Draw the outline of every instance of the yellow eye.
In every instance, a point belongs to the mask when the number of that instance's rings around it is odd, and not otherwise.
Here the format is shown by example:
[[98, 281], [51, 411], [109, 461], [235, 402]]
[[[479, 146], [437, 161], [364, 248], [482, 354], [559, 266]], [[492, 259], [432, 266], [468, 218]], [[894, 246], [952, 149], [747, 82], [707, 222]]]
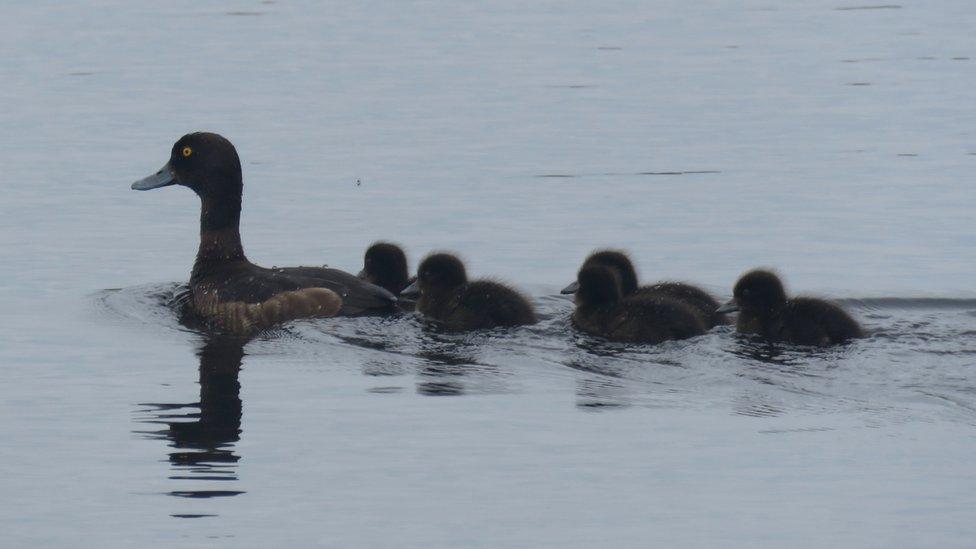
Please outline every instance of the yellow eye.
[[187, 146], [183, 147], [182, 152], [183, 157], [189, 157], [192, 155], [193, 151], [191, 147]]

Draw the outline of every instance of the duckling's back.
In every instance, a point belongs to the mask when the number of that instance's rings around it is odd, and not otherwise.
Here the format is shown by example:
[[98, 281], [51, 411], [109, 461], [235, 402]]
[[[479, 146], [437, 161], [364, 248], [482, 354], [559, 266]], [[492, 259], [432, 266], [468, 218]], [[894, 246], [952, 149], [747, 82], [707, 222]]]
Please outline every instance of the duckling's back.
[[537, 320], [534, 309], [525, 296], [505, 284], [488, 280], [481, 280], [468, 283], [460, 292], [456, 307], [445, 321], [446, 324], [455, 325], [464, 329], [473, 329], [534, 324]]
[[783, 339], [795, 344], [804, 345], [825, 345], [841, 343], [858, 338], [863, 337], [863, 331], [858, 323], [846, 312], [837, 305], [821, 299], [802, 297], [790, 299], [782, 321], [782, 335]]
[[638, 291], [638, 295], [648, 296], [659, 295], [671, 297], [687, 304], [699, 315], [707, 328], [728, 323], [726, 315], [715, 312], [719, 307], [719, 303], [707, 292], [695, 286], [680, 282], [661, 282], [652, 285], [641, 287]]
[[642, 295], [638, 294], [622, 300], [611, 312], [605, 330], [604, 336], [612, 341], [631, 342], [656, 343], [674, 339], [685, 339], [703, 334], [708, 330], [699, 312], [683, 301], [664, 295]]

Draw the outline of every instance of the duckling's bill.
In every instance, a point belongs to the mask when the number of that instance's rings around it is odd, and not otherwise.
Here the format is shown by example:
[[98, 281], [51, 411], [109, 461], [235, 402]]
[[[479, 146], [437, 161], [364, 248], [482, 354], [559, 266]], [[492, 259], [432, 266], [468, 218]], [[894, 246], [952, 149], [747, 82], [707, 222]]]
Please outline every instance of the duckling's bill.
[[579, 289], [579, 281], [575, 281], [570, 284], [561, 290], [561, 294], [565, 295], [576, 294]]
[[738, 302], [736, 298], [733, 298], [718, 308], [715, 312], [722, 314], [734, 312], [738, 311], [740, 307]]
[[130, 187], [134, 190], [138, 190], [143, 191], [173, 185], [177, 183], [175, 172], [168, 161], [161, 169], [154, 174], [134, 182]]
[[419, 283], [415, 281], [400, 292], [400, 295], [406, 297], [416, 297], [420, 295]]

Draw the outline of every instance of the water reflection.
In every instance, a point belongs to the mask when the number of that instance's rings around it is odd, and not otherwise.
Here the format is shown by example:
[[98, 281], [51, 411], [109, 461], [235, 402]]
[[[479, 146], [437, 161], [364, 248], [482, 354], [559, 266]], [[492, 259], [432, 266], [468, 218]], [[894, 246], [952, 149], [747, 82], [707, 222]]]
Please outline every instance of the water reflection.
[[[415, 357], [422, 359], [416, 370], [417, 379], [416, 393], [427, 396], [457, 396], [467, 394], [507, 393], [512, 391], [508, 383], [508, 369], [496, 362], [504, 353], [497, 343], [498, 337], [506, 340], [512, 337], [511, 330], [501, 328], [492, 330], [463, 333], [448, 332], [428, 323], [423, 326]], [[500, 354], [495, 356], [485, 356], [493, 351]]]
[[[150, 403], [140, 404], [149, 415], [145, 423], [164, 425], [162, 429], [142, 433], [149, 438], [166, 440], [174, 451], [167, 455], [175, 473], [168, 478], [177, 480], [232, 482], [238, 480], [236, 466], [241, 457], [234, 452], [234, 445], [240, 440], [242, 411], [239, 377], [246, 339], [210, 335], [206, 338], [198, 351], [200, 398], [196, 403]], [[234, 496], [244, 491], [225, 489], [219, 490], [207, 489], [203, 490], [183, 490], [168, 492], [173, 496], [188, 498], [204, 498]]]
[[417, 356], [423, 360], [417, 371], [418, 381], [416, 385], [417, 393], [426, 396], [457, 396], [465, 394], [466, 390], [461, 378], [470, 373], [471, 368], [477, 368], [477, 349], [467, 339], [453, 334], [443, 333], [431, 326], [425, 326], [424, 335], [420, 341]]
[[725, 349], [731, 354], [747, 360], [752, 360], [764, 363], [782, 365], [788, 364], [796, 358], [786, 352], [792, 347], [785, 347], [765, 340], [760, 336], [749, 334], [733, 334], [732, 344]]
[[632, 404], [631, 400], [632, 396], [630, 388], [616, 379], [609, 379], [605, 377], [589, 377], [577, 380], [576, 387], [576, 407], [583, 410], [617, 409], [628, 407]]

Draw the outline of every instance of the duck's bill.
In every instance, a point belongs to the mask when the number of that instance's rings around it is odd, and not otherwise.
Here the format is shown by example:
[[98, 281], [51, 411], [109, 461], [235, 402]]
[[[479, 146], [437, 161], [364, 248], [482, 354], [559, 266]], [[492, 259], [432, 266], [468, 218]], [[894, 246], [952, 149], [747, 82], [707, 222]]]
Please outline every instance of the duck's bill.
[[574, 281], [559, 292], [564, 295], [575, 294], [579, 289], [579, 285], [578, 281]]
[[175, 173], [168, 162], [156, 173], [133, 183], [130, 187], [134, 190], [144, 191], [177, 184]]
[[406, 297], [414, 297], [419, 296], [420, 292], [419, 287], [417, 282], [415, 281], [406, 288], [401, 291], [399, 295]]
[[716, 311], [718, 313], [728, 313], [735, 312], [739, 310], [739, 305], [736, 299], [734, 298], [719, 307]]

